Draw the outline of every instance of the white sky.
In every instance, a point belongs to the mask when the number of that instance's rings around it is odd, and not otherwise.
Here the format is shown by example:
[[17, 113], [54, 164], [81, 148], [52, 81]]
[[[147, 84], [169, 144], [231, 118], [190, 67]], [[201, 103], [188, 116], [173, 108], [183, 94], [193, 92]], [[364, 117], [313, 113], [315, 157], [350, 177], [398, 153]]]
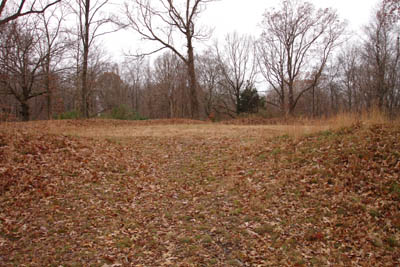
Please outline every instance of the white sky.
[[[278, 6], [281, 0], [220, 0], [219, 2], [211, 3], [204, 15], [211, 24], [215, 25], [215, 33], [220, 34], [227, 32], [236, 30], [242, 33], [257, 31], [257, 25], [261, 22], [264, 11], [269, 7]], [[349, 21], [349, 27], [356, 29], [363, 24], [367, 23], [370, 17], [372, 8], [380, 1], [376, 0], [309, 0], [307, 1], [313, 3], [316, 7], [321, 8], [331, 7], [337, 10], [342, 19], [345, 19]]]
[[[221, 38], [227, 33], [235, 31], [256, 35], [261, 31], [258, 26], [262, 19], [262, 15], [266, 9], [279, 4], [282, 0], [220, 0], [209, 4], [206, 11], [200, 17], [202, 23], [214, 28], [212, 39]], [[381, 0], [307, 0], [316, 6], [322, 8], [331, 7], [337, 10], [341, 18], [348, 21], [348, 29], [356, 32], [360, 30], [361, 26], [367, 24], [371, 17], [372, 10]], [[131, 31], [127, 32], [119, 32], [106, 36], [104, 42], [108, 50], [116, 61], [121, 61], [123, 54], [122, 50], [126, 51], [130, 49], [135, 52], [139, 47], [151, 47], [151, 44], [144, 42], [137, 42], [137, 36]]]

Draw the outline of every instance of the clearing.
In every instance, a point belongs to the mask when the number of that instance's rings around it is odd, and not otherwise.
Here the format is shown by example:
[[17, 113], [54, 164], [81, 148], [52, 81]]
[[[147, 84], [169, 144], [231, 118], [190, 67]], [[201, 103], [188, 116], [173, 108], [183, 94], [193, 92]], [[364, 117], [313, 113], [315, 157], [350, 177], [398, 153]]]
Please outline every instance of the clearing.
[[333, 130], [326, 126], [238, 125], [209, 124], [186, 120], [168, 120], [133, 122], [93, 120], [78, 120], [0, 124], [0, 266], [286, 266], [358, 266], [395, 266], [400, 264], [400, 124], [358, 124]]

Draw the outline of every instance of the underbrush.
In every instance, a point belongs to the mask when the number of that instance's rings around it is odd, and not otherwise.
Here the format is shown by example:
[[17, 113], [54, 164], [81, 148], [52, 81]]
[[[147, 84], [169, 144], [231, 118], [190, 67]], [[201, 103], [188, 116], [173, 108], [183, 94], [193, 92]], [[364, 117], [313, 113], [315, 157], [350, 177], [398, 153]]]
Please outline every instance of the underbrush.
[[78, 111], [72, 110], [74, 111], [70, 111], [58, 114], [54, 116], [54, 119], [62, 120], [66, 120], [77, 119], [81, 118], [81, 115], [79, 111]]
[[121, 120], [146, 120], [148, 119], [142, 116], [138, 113], [127, 106], [125, 105], [120, 105], [116, 107], [115, 107], [109, 112], [102, 114], [102, 118], [112, 119]]

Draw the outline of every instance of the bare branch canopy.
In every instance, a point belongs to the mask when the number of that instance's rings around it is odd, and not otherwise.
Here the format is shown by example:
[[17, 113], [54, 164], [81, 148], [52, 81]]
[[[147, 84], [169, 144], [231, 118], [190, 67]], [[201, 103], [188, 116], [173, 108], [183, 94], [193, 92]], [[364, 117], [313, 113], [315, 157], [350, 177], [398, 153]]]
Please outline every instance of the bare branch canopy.
[[45, 12], [48, 8], [61, 2], [63, 0], [56, 0], [50, 1], [43, 5], [38, 5], [37, 1], [21, 0], [18, 4], [11, 0], [1, 0], [0, 5], [0, 26], [7, 23], [20, 17], [25, 16], [31, 14], [39, 14]]
[[[124, 23], [120, 23], [133, 30], [141, 36], [144, 40], [151, 41], [158, 43], [160, 47], [147, 54], [154, 53], [164, 49], [168, 49], [178, 56], [186, 65], [188, 70], [189, 84], [189, 89], [191, 97], [191, 112], [193, 118], [199, 118], [199, 109], [198, 88], [195, 67], [195, 59], [193, 40], [199, 40], [206, 39], [209, 34], [204, 28], [198, 27], [197, 23], [197, 19], [208, 3], [216, 0], [188, 0], [184, 1], [162, 0], [155, 1], [145, 0], [134, 0], [134, 6], [125, 2], [125, 13], [128, 20]], [[179, 45], [179, 41], [184, 44], [183, 47]]]

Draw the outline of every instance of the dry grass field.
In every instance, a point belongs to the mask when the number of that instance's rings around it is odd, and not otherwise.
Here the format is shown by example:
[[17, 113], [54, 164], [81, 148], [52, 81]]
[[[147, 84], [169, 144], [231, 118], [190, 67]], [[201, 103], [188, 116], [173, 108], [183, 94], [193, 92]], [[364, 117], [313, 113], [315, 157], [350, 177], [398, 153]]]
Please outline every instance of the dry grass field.
[[0, 124], [0, 266], [290, 266], [398, 266], [400, 260], [400, 124], [386, 121], [378, 116], [359, 119], [351, 116], [339, 116], [329, 121], [305, 121], [282, 124], [266, 124], [244, 119], [229, 123], [210, 123], [187, 120], [163, 120], [134, 122], [102, 120], [48, 121]]
[[24, 131], [35, 132], [46, 132], [52, 134], [61, 134], [73, 136], [96, 138], [104, 138], [127, 139], [134, 137], [172, 137], [193, 138], [197, 137], [212, 138], [222, 138], [222, 137], [243, 139], [260, 138], [265, 138], [285, 134], [299, 136], [331, 128], [326, 125], [246, 125], [210, 123], [179, 119], [172, 120], [139, 121], [135, 122], [106, 120], [77, 121], [46, 121], [22, 123], [7, 123], [5, 129], [20, 131], [21, 127]]

